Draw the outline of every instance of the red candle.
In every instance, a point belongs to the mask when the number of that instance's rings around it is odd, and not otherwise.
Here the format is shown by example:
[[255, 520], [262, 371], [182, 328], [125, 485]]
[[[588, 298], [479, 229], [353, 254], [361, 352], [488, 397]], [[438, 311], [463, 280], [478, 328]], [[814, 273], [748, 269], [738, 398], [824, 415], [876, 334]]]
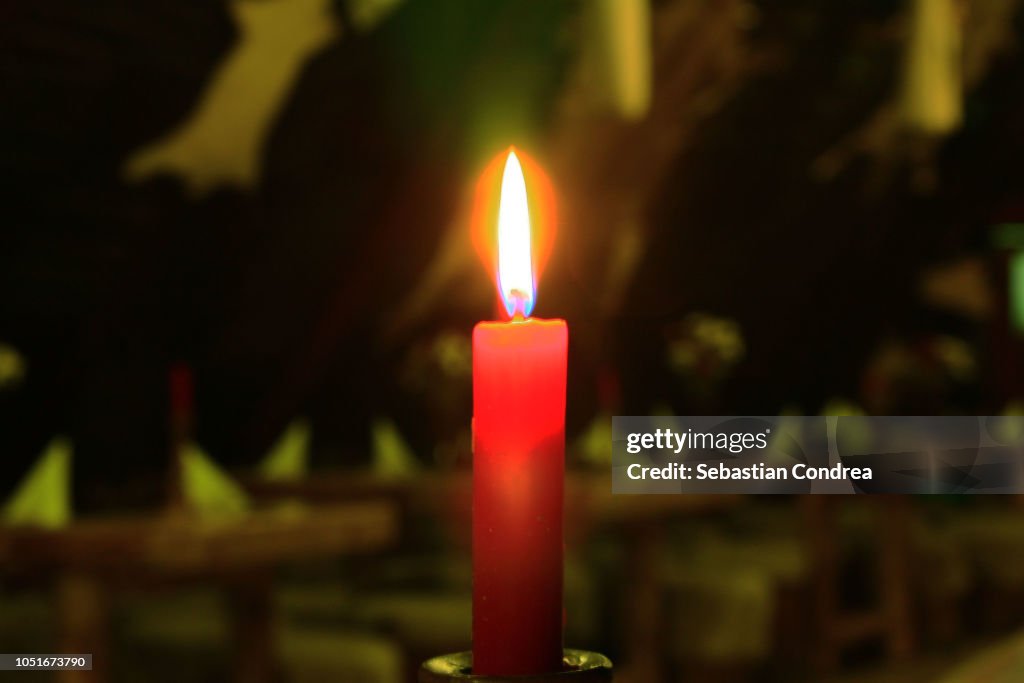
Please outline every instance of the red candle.
[[474, 455], [473, 463], [473, 673], [505, 676], [549, 673], [561, 669], [562, 648], [564, 432], [568, 330], [565, 321], [530, 319], [535, 295], [535, 281], [529, 207], [522, 167], [514, 150], [505, 159], [497, 221], [497, 276], [499, 291], [510, 321], [478, 323], [473, 334]]

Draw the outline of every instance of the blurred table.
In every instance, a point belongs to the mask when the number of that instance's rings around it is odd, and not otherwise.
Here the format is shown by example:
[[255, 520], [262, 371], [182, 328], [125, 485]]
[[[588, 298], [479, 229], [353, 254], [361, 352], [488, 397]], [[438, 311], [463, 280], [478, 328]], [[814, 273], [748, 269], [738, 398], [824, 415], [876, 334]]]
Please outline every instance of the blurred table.
[[[611, 527], [621, 530], [631, 564], [629, 585], [625, 588], [626, 623], [623, 628], [626, 640], [623, 656], [627, 667], [617, 670], [616, 679], [625, 683], [661, 680], [659, 658], [661, 601], [657, 576], [657, 552], [668, 524], [678, 518], [712, 513], [736, 507], [744, 496], [717, 494], [695, 495], [613, 495], [610, 472], [570, 472], [566, 474], [565, 499], [565, 536], [568, 545], [580, 543], [597, 529]], [[390, 496], [406, 509], [429, 510], [446, 520], [453, 534], [468, 546], [471, 532], [472, 480], [470, 471], [448, 473], [431, 473], [399, 480], [358, 473], [324, 473], [296, 482], [272, 482], [241, 478], [250, 495], [263, 500], [298, 498], [307, 501], [329, 501], [357, 499], [368, 496]]]
[[[445, 517], [455, 516], [468, 539], [472, 497], [472, 475], [467, 470], [449, 473], [427, 473], [406, 478], [383, 477], [369, 473], [347, 472], [320, 473], [298, 481], [268, 481], [242, 475], [239, 480], [250, 495], [262, 501], [297, 499], [310, 503], [323, 502], [353, 501], [371, 498], [389, 498], [401, 505], [438, 510]], [[719, 494], [693, 495], [613, 495], [610, 472], [567, 472], [565, 486], [566, 536], [569, 540], [590, 532], [595, 525], [610, 524], [644, 524], [673, 516], [705, 513], [732, 507], [742, 500], [743, 496]]]
[[275, 567], [302, 560], [379, 551], [397, 543], [400, 525], [397, 507], [387, 499], [364, 500], [322, 506], [282, 505], [229, 520], [206, 520], [180, 513], [149, 517], [84, 520], [58, 530], [0, 527], [0, 568], [10, 575], [54, 575], [60, 631], [57, 653], [94, 654], [92, 671], [66, 671], [56, 674], [60, 682], [104, 681], [110, 672], [109, 611], [111, 594], [124, 587], [142, 587], [187, 581], [208, 581], [220, 584], [227, 594], [233, 633], [234, 678], [241, 683], [269, 681], [275, 676], [271, 599], [271, 572]]

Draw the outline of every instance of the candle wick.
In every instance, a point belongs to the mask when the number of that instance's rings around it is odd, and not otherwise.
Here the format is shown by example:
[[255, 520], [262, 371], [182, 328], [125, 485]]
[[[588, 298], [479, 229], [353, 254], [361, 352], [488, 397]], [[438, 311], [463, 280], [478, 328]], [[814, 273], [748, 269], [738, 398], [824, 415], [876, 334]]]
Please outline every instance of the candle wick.
[[512, 289], [510, 294], [514, 302], [514, 306], [512, 320], [516, 322], [522, 322], [525, 318], [525, 314], [526, 298], [525, 293], [518, 289]]

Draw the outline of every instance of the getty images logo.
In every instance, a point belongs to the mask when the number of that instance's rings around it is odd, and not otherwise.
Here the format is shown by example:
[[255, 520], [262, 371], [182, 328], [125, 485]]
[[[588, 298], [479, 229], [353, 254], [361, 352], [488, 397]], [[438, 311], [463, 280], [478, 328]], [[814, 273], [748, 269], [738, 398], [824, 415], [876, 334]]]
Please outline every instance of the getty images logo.
[[655, 450], [668, 451], [678, 454], [684, 450], [712, 449], [723, 450], [736, 454], [752, 449], [767, 449], [769, 435], [771, 431], [770, 427], [760, 432], [701, 432], [690, 429], [677, 432], [670, 429], [657, 429], [651, 432], [634, 432], [627, 435], [626, 451], [630, 454], [638, 454], [646, 450]]

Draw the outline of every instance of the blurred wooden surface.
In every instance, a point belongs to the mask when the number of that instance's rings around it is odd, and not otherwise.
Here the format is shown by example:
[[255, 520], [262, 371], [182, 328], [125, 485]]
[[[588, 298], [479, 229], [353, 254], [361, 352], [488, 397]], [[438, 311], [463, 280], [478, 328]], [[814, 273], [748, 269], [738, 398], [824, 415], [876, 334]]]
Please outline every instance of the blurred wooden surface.
[[146, 517], [83, 520], [63, 529], [0, 528], [0, 568], [8, 574], [54, 576], [59, 628], [57, 652], [93, 654], [93, 670], [57, 672], [56, 679], [62, 683], [106, 681], [111, 667], [109, 605], [116, 591], [179, 581], [210, 581], [225, 590], [232, 635], [233, 677], [239, 683], [260, 683], [276, 679], [278, 670], [273, 647], [273, 612], [270, 598], [272, 569], [295, 561], [380, 551], [397, 543], [401, 526], [397, 507], [390, 501], [381, 498], [318, 506], [280, 505], [228, 520], [205, 520], [178, 513]]
[[[362, 500], [369, 498], [388, 497], [401, 502], [431, 505], [457, 505], [464, 500], [466, 514], [470, 511], [472, 477], [469, 471], [439, 474], [427, 473], [408, 478], [388, 478], [365, 472], [344, 472], [318, 473], [303, 480], [290, 482], [274, 482], [251, 477], [240, 477], [240, 482], [249, 494], [264, 502], [285, 499], [298, 499], [312, 503]], [[565, 507], [567, 514], [567, 536], [574, 523], [613, 523], [650, 520], [677, 513], [704, 512], [729, 508], [742, 500], [744, 496], [719, 494], [697, 495], [613, 495], [610, 472], [567, 472], [565, 484]]]
[[[567, 472], [565, 488], [565, 534], [567, 545], [580, 544], [597, 529], [611, 527], [621, 531], [631, 568], [629, 585], [624, 589], [625, 621], [622, 631], [626, 636], [622, 663], [615, 677], [627, 683], [662, 680], [660, 641], [662, 607], [657, 571], [657, 550], [667, 527], [680, 518], [717, 512], [737, 506], [745, 497], [737, 495], [613, 495], [610, 472]], [[310, 501], [330, 501], [371, 496], [392, 496], [404, 506], [433, 512], [450, 525], [454, 536], [468, 545], [472, 504], [472, 479], [470, 471], [445, 474], [429, 474], [403, 480], [385, 479], [369, 474], [338, 473], [317, 475], [298, 482], [269, 482], [242, 478], [250, 495], [267, 500], [294, 498]]]
[[317, 507], [258, 511], [238, 520], [208, 521], [183, 515], [146, 518], [118, 518], [86, 520], [58, 530], [23, 528], [0, 528], [0, 561], [7, 571], [28, 570], [71, 569], [105, 575], [138, 577], [142, 575], [199, 574], [265, 565], [274, 565], [294, 559], [375, 551], [397, 541], [399, 520], [396, 508], [387, 501], [376, 500]]

